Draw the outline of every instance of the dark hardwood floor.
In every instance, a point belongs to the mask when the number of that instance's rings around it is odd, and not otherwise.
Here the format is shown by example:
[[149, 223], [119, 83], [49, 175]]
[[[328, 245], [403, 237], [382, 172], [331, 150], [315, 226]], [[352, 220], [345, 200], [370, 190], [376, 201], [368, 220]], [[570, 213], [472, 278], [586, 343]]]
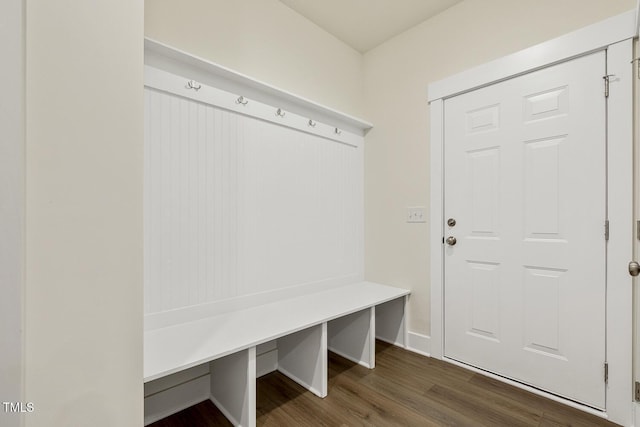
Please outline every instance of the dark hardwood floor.
[[[257, 426], [506, 426], [510, 427], [525, 426], [616, 426], [607, 421], [444, 362], [421, 356], [381, 342], [376, 343], [376, 369], [369, 370], [331, 353], [329, 359], [329, 378], [328, 397], [320, 399], [280, 373], [274, 372], [257, 380]], [[210, 401], [206, 401], [151, 425], [153, 427], [202, 427], [231, 425]]]

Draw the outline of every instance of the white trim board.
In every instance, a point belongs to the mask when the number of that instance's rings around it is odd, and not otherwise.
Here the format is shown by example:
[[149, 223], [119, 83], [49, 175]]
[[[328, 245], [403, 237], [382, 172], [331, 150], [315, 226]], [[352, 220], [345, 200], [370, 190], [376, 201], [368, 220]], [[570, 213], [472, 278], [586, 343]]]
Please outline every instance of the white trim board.
[[[606, 418], [625, 427], [633, 424], [632, 388], [632, 284], [626, 265], [632, 254], [632, 215], [633, 133], [632, 96], [633, 74], [630, 62], [633, 54], [632, 39], [636, 33], [634, 10], [569, 34], [447, 78], [429, 85], [429, 92], [431, 127], [430, 133], [431, 223], [430, 233], [431, 263], [431, 355], [439, 359], [444, 359], [443, 281], [444, 277], [443, 252], [443, 187], [444, 99], [598, 50], [607, 49], [607, 73], [616, 75], [611, 81], [611, 94], [608, 100], [608, 127], [607, 138], [609, 142], [608, 175], [608, 191], [610, 231], [607, 265], [607, 361], [609, 365], [609, 379], [606, 390]], [[574, 406], [570, 402], [560, 399], [564, 403]]]
[[633, 87], [634, 71], [628, 64], [633, 54], [633, 41], [629, 39], [608, 47], [607, 55], [607, 73], [615, 75], [615, 79], [611, 83], [611, 91], [608, 104], [608, 213], [610, 225], [610, 236], [607, 251], [607, 355], [609, 366], [609, 380], [607, 390], [607, 412], [613, 421], [623, 425], [631, 425], [631, 412], [632, 391], [629, 386], [632, 382], [632, 351], [633, 283], [632, 278], [628, 273], [628, 264], [633, 252]]
[[[259, 101], [205, 84], [189, 80], [188, 78], [146, 65], [144, 68], [145, 72], [145, 87], [150, 89], [169, 93], [237, 113], [301, 131], [355, 147], [361, 146], [363, 138], [359, 132], [355, 134], [320, 122], [316, 122], [311, 119]], [[190, 81], [196, 88], [189, 86]]]
[[179, 75], [187, 76], [200, 82], [268, 104], [278, 106], [284, 109], [320, 122], [352, 132], [362, 136], [373, 127], [371, 123], [344, 113], [247, 76], [215, 63], [180, 50], [149, 38], [145, 38], [145, 64]]

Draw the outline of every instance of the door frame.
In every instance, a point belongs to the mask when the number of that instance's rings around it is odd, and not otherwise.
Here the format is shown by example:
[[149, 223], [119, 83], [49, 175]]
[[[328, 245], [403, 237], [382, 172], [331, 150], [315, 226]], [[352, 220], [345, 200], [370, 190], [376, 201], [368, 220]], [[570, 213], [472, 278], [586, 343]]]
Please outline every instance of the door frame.
[[608, 381], [606, 385], [606, 412], [602, 413], [581, 405], [515, 382], [510, 383], [549, 398], [607, 418], [612, 421], [627, 426], [632, 425], [633, 416], [632, 331], [632, 281], [627, 270], [627, 264], [632, 257], [633, 230], [633, 73], [630, 61], [633, 57], [633, 39], [636, 35], [636, 11], [632, 10], [584, 28], [430, 84], [428, 88], [428, 99], [430, 107], [430, 209], [431, 315], [431, 357], [451, 361], [444, 357], [444, 178], [444, 101], [448, 98], [600, 50], [607, 49], [607, 74], [614, 75], [610, 80], [610, 93], [607, 106], [608, 178], [607, 186], [610, 235], [607, 247], [607, 303], [606, 350], [608, 366]]

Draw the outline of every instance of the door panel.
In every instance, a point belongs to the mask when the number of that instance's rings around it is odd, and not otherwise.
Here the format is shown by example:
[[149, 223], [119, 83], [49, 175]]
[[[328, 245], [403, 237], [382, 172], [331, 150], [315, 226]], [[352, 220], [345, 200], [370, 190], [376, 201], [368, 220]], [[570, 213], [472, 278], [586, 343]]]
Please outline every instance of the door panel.
[[599, 52], [445, 100], [445, 218], [455, 218], [456, 226], [445, 225], [445, 237], [454, 236], [458, 242], [453, 246], [445, 244], [445, 356], [600, 409], [605, 407], [605, 256], [606, 183], [605, 102], [602, 77], [605, 73], [605, 52]]

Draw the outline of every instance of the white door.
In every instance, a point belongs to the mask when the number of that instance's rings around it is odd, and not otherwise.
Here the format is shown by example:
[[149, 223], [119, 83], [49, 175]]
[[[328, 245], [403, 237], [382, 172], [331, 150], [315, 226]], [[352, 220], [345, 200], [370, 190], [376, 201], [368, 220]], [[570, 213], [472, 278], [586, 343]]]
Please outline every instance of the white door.
[[455, 225], [444, 225], [445, 238], [454, 237], [445, 246], [445, 356], [596, 408], [605, 409], [605, 277], [606, 161], [604, 76], [605, 72], [605, 52], [599, 52], [445, 100], [445, 219], [455, 219]]

